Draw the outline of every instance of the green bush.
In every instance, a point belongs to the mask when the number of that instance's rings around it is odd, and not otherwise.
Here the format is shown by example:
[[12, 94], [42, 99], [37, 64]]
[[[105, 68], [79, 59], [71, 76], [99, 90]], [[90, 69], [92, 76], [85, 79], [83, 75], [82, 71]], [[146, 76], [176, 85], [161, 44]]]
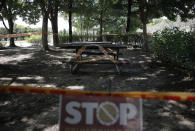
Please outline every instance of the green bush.
[[67, 35], [60, 34], [58, 35], [59, 41], [59, 43], [68, 43], [69, 39], [69, 36]]
[[[72, 40], [73, 42], [86, 41], [92, 41], [93, 40], [93, 36], [91, 35], [72, 35]], [[62, 43], [68, 43], [69, 41], [69, 35], [64, 34], [60, 34], [58, 35], [59, 39], [59, 42]], [[97, 39], [96, 35], [95, 37], [94, 35], [95, 39]]]
[[37, 45], [41, 43], [42, 36], [40, 35], [33, 35], [25, 39], [26, 41], [33, 44], [37, 44]]
[[175, 27], [171, 29], [165, 29], [161, 32], [155, 32], [153, 36], [154, 43], [152, 47], [152, 50], [154, 54], [155, 58], [157, 58], [163, 61], [163, 62], [167, 62], [176, 64], [187, 64], [191, 63], [191, 65], [194, 61], [195, 55], [195, 39], [191, 32], [187, 32], [181, 31], [176, 27]]
[[[111, 35], [107, 34], [102, 36], [103, 37], [103, 41], [107, 41], [115, 43], [119, 43], [135, 45], [135, 44], [140, 47], [141, 47], [143, 43], [142, 34], [136, 33], [130, 33], [128, 34], [119, 34]], [[85, 41], [98, 41], [100, 36], [98, 35], [78, 35], [74, 34], [73, 37], [72, 41], [74, 42]], [[68, 43], [69, 41], [69, 35], [62, 32], [61, 31], [58, 35], [59, 39], [59, 42], [62, 43]]]

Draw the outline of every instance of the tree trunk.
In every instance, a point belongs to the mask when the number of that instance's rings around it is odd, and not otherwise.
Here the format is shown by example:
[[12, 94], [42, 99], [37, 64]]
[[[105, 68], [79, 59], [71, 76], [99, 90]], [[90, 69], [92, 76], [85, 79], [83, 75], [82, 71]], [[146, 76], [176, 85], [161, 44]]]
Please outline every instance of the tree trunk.
[[147, 29], [147, 24], [145, 23], [143, 23], [143, 36], [144, 46], [144, 50], [147, 51], [149, 50], [148, 46], [148, 42]]
[[69, 13], [68, 11], [69, 17], [69, 42], [72, 42], [72, 2], [73, 1], [69, 0]]
[[59, 42], [58, 33], [58, 15], [54, 15], [54, 18], [51, 18], [51, 22], [53, 34], [53, 44], [55, 47], [59, 46]]
[[87, 42], [89, 39], [89, 28], [87, 26]]
[[50, 14], [50, 19], [52, 27], [53, 35], [53, 44], [55, 47], [59, 46], [58, 30], [58, 14], [59, 0], [56, 0], [52, 1], [53, 3], [52, 2], [53, 6], [51, 7]]
[[82, 20], [82, 16], [79, 17], [80, 23], [80, 28], [81, 26], [80, 32], [81, 37], [83, 34], [83, 25]]
[[147, 12], [148, 14], [147, 9], [147, 4], [143, 4], [141, 1], [139, 4], [139, 9], [140, 17], [143, 27], [143, 36], [144, 46], [143, 47], [144, 51], [149, 51], [147, 37]]
[[127, 23], [126, 32], [129, 32], [130, 30], [130, 25], [131, 23], [130, 22], [131, 12], [132, 0], [128, 0], [128, 8], [127, 19]]
[[95, 41], [95, 33], [93, 28], [93, 41]]
[[103, 41], [102, 35], [103, 29], [103, 13], [101, 11], [100, 16], [100, 21], [99, 19], [100, 25], [100, 34], [99, 32], [100, 35], [99, 40], [102, 41]]
[[[14, 23], [12, 19], [8, 19], [9, 29], [9, 34], [13, 34], [14, 27]], [[14, 40], [14, 37], [11, 37], [10, 40], [10, 45], [8, 46], [12, 47], [16, 47]]]
[[48, 12], [44, 12], [43, 18], [42, 29], [42, 48], [44, 51], [49, 50], [48, 43], [48, 19], [49, 15]]

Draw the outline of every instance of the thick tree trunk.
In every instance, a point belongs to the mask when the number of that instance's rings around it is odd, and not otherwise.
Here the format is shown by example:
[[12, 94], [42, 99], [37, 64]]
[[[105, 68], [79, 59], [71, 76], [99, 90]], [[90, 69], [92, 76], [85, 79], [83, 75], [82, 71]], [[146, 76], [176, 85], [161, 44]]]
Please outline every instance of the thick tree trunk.
[[53, 35], [53, 44], [55, 47], [59, 46], [58, 30], [58, 14], [59, 0], [56, 0], [52, 1], [53, 3], [52, 2], [53, 6], [51, 7], [50, 14], [50, 19], [52, 27]]
[[68, 11], [69, 17], [69, 42], [72, 42], [72, 2], [73, 1], [69, 0], [69, 13]]
[[141, 2], [139, 4], [139, 8], [140, 18], [143, 25], [143, 36], [144, 46], [143, 47], [144, 51], [149, 51], [147, 37], [147, 12], [148, 14], [147, 9], [147, 5], [146, 5]]
[[[14, 26], [13, 20], [12, 19], [8, 19], [9, 29], [9, 34], [13, 34]], [[16, 47], [14, 40], [14, 37], [11, 37], [10, 40], [10, 45], [8, 46], [12, 47]]]
[[143, 36], [144, 46], [144, 50], [147, 51], [149, 50], [148, 46], [148, 42], [147, 29], [147, 24], [145, 23], [143, 23]]
[[131, 12], [132, 0], [128, 0], [128, 8], [127, 19], [127, 23], [126, 32], [129, 32], [130, 30], [130, 26], [131, 22], [130, 24]]
[[56, 48], [59, 44], [58, 31], [58, 16], [56, 15], [57, 16], [53, 16], [55, 17], [51, 19], [51, 22], [53, 34], [53, 44]]
[[49, 50], [48, 43], [48, 19], [49, 15], [46, 11], [43, 16], [42, 31], [42, 48], [44, 51]]
[[99, 32], [100, 35], [99, 40], [102, 41], [103, 41], [102, 33], [103, 31], [103, 13], [101, 11], [100, 16], [100, 21], [99, 19], [100, 25], [100, 34]]

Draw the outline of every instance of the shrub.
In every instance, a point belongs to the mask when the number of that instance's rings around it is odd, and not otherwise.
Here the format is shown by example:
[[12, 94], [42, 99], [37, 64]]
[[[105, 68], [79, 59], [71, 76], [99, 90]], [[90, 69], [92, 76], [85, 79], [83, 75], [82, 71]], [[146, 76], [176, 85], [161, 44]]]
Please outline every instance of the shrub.
[[26, 41], [33, 44], [37, 44], [37, 45], [41, 43], [41, 39], [42, 39], [41, 35], [33, 35], [31, 36], [27, 38], [26, 37]]
[[67, 35], [60, 34], [58, 35], [59, 41], [59, 43], [68, 43], [69, 39], [69, 36]]
[[152, 47], [152, 51], [153, 51], [155, 57], [163, 61], [163, 62], [178, 63], [183, 64], [190, 63], [192, 64], [194, 60], [195, 56], [195, 39], [191, 32], [187, 32], [181, 31], [176, 27], [175, 27], [171, 29], [165, 29], [161, 32], [155, 32], [153, 36], [154, 43]]

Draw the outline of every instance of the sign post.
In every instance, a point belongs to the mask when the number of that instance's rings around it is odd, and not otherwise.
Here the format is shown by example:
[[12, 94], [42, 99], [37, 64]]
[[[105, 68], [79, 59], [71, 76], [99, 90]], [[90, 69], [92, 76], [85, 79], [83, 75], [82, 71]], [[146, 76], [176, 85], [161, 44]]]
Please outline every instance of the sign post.
[[60, 99], [60, 119], [59, 123], [60, 127], [60, 131], [142, 131], [142, 104], [141, 99], [128, 98], [103, 96], [82, 96], [62, 95]]

